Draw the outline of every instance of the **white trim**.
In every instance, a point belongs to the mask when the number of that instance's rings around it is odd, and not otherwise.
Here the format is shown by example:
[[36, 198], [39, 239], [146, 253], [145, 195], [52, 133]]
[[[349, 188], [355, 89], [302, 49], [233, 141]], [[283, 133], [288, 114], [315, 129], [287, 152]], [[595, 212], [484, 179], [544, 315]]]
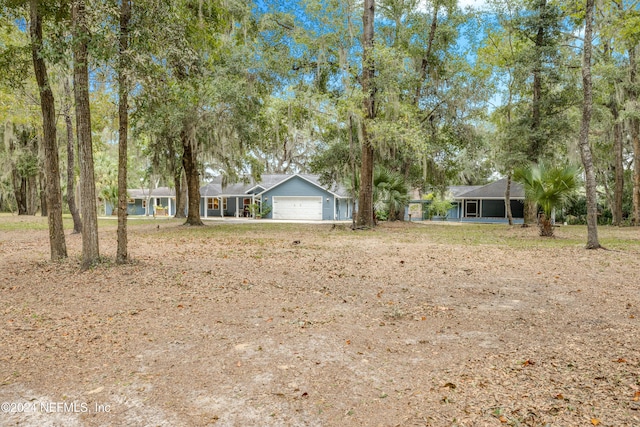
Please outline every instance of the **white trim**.
[[264, 192], [266, 190], [265, 186], [258, 184], [257, 184], [252, 187], [246, 190], [247, 191], [243, 194], [248, 195], [249, 193], [249, 192], [259, 187], [260, 188], [262, 188]]
[[336, 199], [335, 194], [333, 198], [334, 216], [334, 220], [338, 220], [337, 216], [337, 212]]
[[[468, 199], [470, 200], [465, 200], [464, 213], [463, 211], [464, 218], [476, 218], [480, 217], [480, 206], [479, 200], [475, 199]], [[469, 205], [474, 203], [475, 207], [475, 212], [474, 216], [470, 216], [469, 213]]]

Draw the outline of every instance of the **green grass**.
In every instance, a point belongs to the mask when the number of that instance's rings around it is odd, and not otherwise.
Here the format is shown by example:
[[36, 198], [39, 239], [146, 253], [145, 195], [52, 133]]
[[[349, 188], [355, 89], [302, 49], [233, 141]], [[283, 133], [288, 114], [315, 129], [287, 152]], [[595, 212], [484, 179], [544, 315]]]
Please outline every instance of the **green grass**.
[[[488, 245], [503, 246], [516, 249], [523, 248], [553, 248], [584, 247], [587, 235], [586, 226], [563, 226], [556, 229], [556, 238], [540, 238], [535, 227], [524, 229], [519, 226], [510, 227], [504, 224], [432, 224], [427, 222], [422, 224], [383, 224], [375, 229], [367, 231], [351, 231], [348, 225], [334, 228], [332, 224], [273, 223], [268, 220], [245, 223], [236, 223], [215, 221], [205, 221], [205, 227], [183, 227], [184, 219], [162, 218], [129, 217], [128, 230], [132, 234], [173, 239], [199, 239], [232, 238], [263, 247], [268, 247], [274, 239], [287, 238], [304, 240], [305, 236], [312, 236], [316, 239], [331, 240], [336, 238], [351, 239], [356, 242], [361, 239], [375, 239], [387, 243], [400, 242], [409, 243], [417, 240], [439, 244], [474, 246]], [[609, 249], [622, 250], [640, 250], [640, 228], [600, 226], [598, 231], [601, 244]], [[46, 230], [48, 226], [46, 217], [36, 216], [18, 216], [1, 212], [0, 217], [0, 231]], [[116, 230], [117, 218], [99, 218], [99, 228], [107, 232]], [[69, 215], [64, 215], [63, 219], [65, 230], [72, 230], [72, 221]]]

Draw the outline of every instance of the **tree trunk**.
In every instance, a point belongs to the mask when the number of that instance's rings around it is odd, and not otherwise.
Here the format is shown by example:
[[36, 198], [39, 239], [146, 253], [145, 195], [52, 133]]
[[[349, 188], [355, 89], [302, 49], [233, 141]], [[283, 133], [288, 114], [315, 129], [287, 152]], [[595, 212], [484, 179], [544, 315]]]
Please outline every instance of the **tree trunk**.
[[45, 174], [41, 170], [38, 177], [39, 193], [41, 216], [45, 217], [48, 216], [48, 213], [46, 201], [46, 178]]
[[67, 144], [67, 200], [70, 212], [72, 216], [74, 226], [73, 230], [73, 234], [77, 234], [82, 232], [82, 223], [75, 198], [75, 141], [73, 133], [73, 127], [71, 113], [71, 89], [68, 80], [64, 79], [64, 87], [67, 98], [65, 103], [63, 112], [66, 126]]
[[[538, 6], [539, 22], [536, 35], [534, 42], [536, 55], [533, 71], [531, 133], [527, 155], [528, 160], [533, 163], [537, 163], [540, 159], [543, 149], [543, 142], [541, 134], [542, 116], [541, 109], [542, 85], [543, 49], [545, 42], [545, 30], [544, 17], [546, 13], [547, 5], [547, 0], [539, 0]], [[537, 221], [537, 204], [525, 198], [524, 215], [524, 227], [530, 225]]]
[[72, 5], [72, 14], [74, 85], [74, 91], [76, 107], [76, 128], [79, 146], [80, 186], [82, 202], [81, 211], [83, 224], [82, 229], [82, 240], [83, 244], [81, 269], [86, 269], [99, 261], [99, 248], [97, 214], [91, 127], [88, 68], [88, 39], [90, 35], [86, 20], [86, 13], [84, 0], [73, 0]]
[[[27, 178], [21, 173], [16, 164], [16, 160], [11, 160], [11, 183], [16, 204], [18, 215], [27, 215], [29, 211], [28, 192]], [[15, 124], [6, 121], [4, 128], [4, 143], [7, 151], [10, 158], [15, 159], [16, 154], [21, 149], [26, 151], [27, 149], [22, 132], [18, 132]]]
[[508, 223], [511, 227], [513, 224], [513, 219], [512, 212], [510, 204], [510, 196], [511, 188], [512, 176], [510, 171], [507, 176], [507, 182], [505, 194], [505, 206], [506, 214], [508, 219]]
[[582, 79], [583, 83], [583, 105], [582, 120], [579, 138], [579, 143], [582, 161], [585, 170], [586, 180], [587, 214], [587, 249], [597, 249], [601, 247], [598, 240], [597, 221], [597, 199], [595, 173], [589, 141], [589, 131], [593, 100], [592, 95], [591, 61], [592, 51], [592, 30], [594, 7], [594, 0], [586, 0], [585, 31], [583, 49]]
[[118, 82], [119, 90], [119, 146], [118, 169], [118, 209], [117, 246], [116, 263], [121, 264], [128, 262], [127, 235], [127, 205], [128, 201], [127, 188], [127, 168], [128, 120], [128, 84], [125, 71], [127, 62], [125, 55], [128, 48], [129, 28], [129, 23], [131, 12], [129, 0], [121, 0], [120, 23]]
[[543, 141], [541, 135], [541, 130], [542, 116], [541, 111], [542, 83], [543, 49], [545, 42], [545, 26], [544, 19], [546, 14], [547, 4], [546, 0], [540, 0], [538, 5], [539, 21], [535, 41], [536, 56], [533, 71], [532, 109], [531, 138], [528, 154], [529, 161], [534, 162], [538, 162], [543, 148]]
[[20, 175], [17, 169], [14, 167], [12, 171], [12, 183], [14, 195], [16, 202], [17, 207], [18, 215], [27, 215], [27, 207], [26, 186], [23, 179]]
[[36, 214], [39, 206], [39, 189], [37, 175], [32, 175], [24, 178], [24, 182], [26, 186], [27, 204], [27, 215], [32, 215], [32, 216]]
[[533, 224], [537, 223], [538, 219], [538, 206], [536, 202], [531, 200], [525, 195], [524, 205], [523, 210], [524, 216], [524, 220], [523, 227], [528, 227]]
[[364, 97], [365, 119], [362, 124], [362, 154], [360, 174], [360, 184], [358, 214], [356, 226], [360, 228], [374, 227], [373, 188], [374, 150], [371, 141], [371, 136], [367, 130], [368, 122], [375, 118], [375, 93], [374, 80], [375, 68], [373, 56], [374, 32], [375, 0], [364, 0], [363, 27], [363, 68], [361, 81]]
[[617, 101], [613, 99], [609, 106], [611, 112], [614, 120], [613, 139], [613, 150], [615, 155], [614, 166], [614, 178], [615, 178], [613, 203], [611, 204], [613, 220], [613, 225], [618, 226], [622, 225], [623, 215], [623, 203], [624, 181], [624, 171], [623, 142], [624, 138], [623, 123], [619, 122], [619, 114]]
[[356, 191], [358, 179], [357, 176], [356, 162], [355, 155], [356, 153], [354, 143], [354, 135], [353, 114], [349, 111], [349, 154], [351, 170], [351, 186], [350, 191], [352, 206], [352, 210], [351, 214], [352, 218], [352, 229], [356, 229]]
[[186, 201], [187, 197], [184, 191], [185, 186], [184, 183], [184, 177], [182, 165], [176, 168], [174, 175], [174, 183], [176, 199], [176, 211], [174, 217], [177, 218], [186, 218], [185, 211], [186, 205]]
[[183, 147], [183, 155], [182, 159], [183, 167], [187, 181], [188, 199], [188, 213], [185, 225], [201, 226], [204, 225], [200, 216], [200, 209], [199, 174], [194, 144], [195, 144], [195, 129], [193, 124], [189, 123], [185, 123], [181, 133], [181, 139]]
[[[640, 120], [633, 117], [630, 120], [630, 130], [633, 146], [633, 162], [634, 166], [633, 179], [633, 224], [640, 227]], [[636, 46], [628, 48], [629, 62], [629, 95], [630, 101], [634, 104], [638, 102], [637, 77]]]
[[38, 10], [39, 0], [30, 0], [30, 31], [33, 63], [40, 94], [40, 101], [43, 120], [43, 143], [45, 154], [45, 170], [47, 186], [47, 204], [51, 260], [58, 260], [67, 257], [67, 252], [62, 219], [62, 197], [60, 185], [57, 141], [56, 136], [56, 121], [54, 97], [48, 81], [47, 71], [41, 50], [43, 42], [42, 37], [42, 21]]
[[554, 231], [552, 222], [550, 218], [547, 218], [547, 217], [544, 213], [540, 215], [539, 220], [539, 224], [538, 222], [540, 236], [545, 237], [553, 237], [554, 235]]
[[185, 191], [186, 185], [184, 182], [183, 169], [182, 162], [176, 160], [176, 155], [174, 141], [171, 139], [167, 139], [169, 163], [174, 180], [174, 185], [176, 201], [176, 210], [174, 216], [176, 218], [186, 218], [185, 212], [187, 195]]

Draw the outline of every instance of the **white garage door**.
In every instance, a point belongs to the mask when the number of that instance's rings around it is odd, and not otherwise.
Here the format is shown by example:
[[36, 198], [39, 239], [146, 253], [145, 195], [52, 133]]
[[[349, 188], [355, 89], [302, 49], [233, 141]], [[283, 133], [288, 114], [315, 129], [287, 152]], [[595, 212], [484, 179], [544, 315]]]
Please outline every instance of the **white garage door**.
[[304, 197], [282, 196], [274, 196], [272, 208], [273, 208], [272, 219], [309, 220], [322, 220], [322, 197]]

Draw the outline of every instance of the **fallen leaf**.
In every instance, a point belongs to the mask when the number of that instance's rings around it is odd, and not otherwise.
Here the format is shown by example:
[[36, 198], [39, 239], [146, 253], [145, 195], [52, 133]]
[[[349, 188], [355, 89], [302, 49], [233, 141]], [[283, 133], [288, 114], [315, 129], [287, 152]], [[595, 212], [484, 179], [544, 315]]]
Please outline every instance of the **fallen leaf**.
[[618, 358], [615, 362], [620, 363], [627, 363], [626, 359], [622, 358]]
[[457, 387], [456, 385], [450, 382], [448, 382], [442, 387], [447, 387], [453, 390], [454, 389], [458, 388]]
[[499, 421], [502, 423], [506, 423], [508, 422], [507, 418], [502, 415], [499, 417]]
[[182, 304], [180, 304], [176, 306], [178, 307], [176, 308], [180, 308], [180, 309], [184, 308]]
[[601, 424], [600, 420], [595, 418], [592, 418], [591, 421], [592, 425], [597, 426]]
[[351, 344], [351, 341], [350, 340], [346, 340], [346, 344], [349, 345]]
[[531, 366], [535, 365], [535, 362], [529, 359], [528, 359], [521, 364], [525, 367], [527, 366]]
[[554, 397], [559, 400], [563, 400], [564, 398], [565, 397], [561, 394], [558, 394]]
[[640, 399], [640, 390], [636, 390], [634, 394], [634, 396], [632, 400], [635, 401], [639, 401]]

